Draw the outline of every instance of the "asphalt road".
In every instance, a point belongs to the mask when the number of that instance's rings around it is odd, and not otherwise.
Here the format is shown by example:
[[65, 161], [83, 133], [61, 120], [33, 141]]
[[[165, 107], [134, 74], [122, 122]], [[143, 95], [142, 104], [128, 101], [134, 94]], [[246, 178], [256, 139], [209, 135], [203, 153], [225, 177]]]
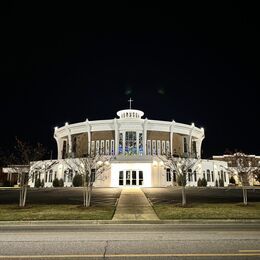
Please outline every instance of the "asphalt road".
[[106, 258], [113, 259], [172, 259], [176, 257], [180, 259], [223, 259], [260, 259], [260, 224], [254, 223], [241, 224], [237, 223], [222, 224], [220, 224], [130, 224], [113, 224], [85, 225], [81, 224], [71, 225], [54, 225], [46, 226], [36, 225], [0, 226], [0, 259], [102, 259]]
[[[189, 203], [228, 203], [243, 202], [243, 197], [241, 187], [215, 188], [208, 187], [202, 188], [186, 187], [187, 201]], [[150, 200], [153, 203], [181, 203], [181, 187], [168, 187], [166, 188], [142, 188], [145, 194]], [[260, 202], [260, 187], [251, 187], [248, 190], [248, 202]]]
[[[27, 204], [35, 204], [39, 203], [44, 204], [82, 204], [83, 202], [82, 188], [42, 188], [38, 189], [36, 188], [28, 189]], [[92, 205], [114, 205], [119, 197], [121, 192], [121, 188], [94, 188], [92, 196], [92, 202], [91, 200]], [[19, 199], [19, 189], [0, 189], [0, 204], [7, 204], [18, 203]]]

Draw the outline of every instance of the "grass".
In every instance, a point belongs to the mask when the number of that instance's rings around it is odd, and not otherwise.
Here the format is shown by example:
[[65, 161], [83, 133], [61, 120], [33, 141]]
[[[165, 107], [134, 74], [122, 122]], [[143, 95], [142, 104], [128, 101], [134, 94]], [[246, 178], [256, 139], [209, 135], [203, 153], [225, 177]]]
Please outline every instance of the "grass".
[[228, 203], [218, 203], [214, 204], [204, 203], [198, 203], [190, 204], [183, 208], [180, 204], [164, 204], [162, 203], [153, 205], [155, 211], [160, 219], [260, 219], [260, 202], [256, 202], [251, 204], [250, 202], [248, 206], [238, 203], [234, 204]]
[[20, 208], [16, 205], [12, 204], [5, 205], [0, 205], [0, 221], [20, 221], [43, 220], [108, 220], [112, 219], [114, 213], [115, 207], [111, 206], [93, 206], [86, 208], [82, 206], [76, 205], [44, 205], [46, 204], [29, 205], [24, 208]]

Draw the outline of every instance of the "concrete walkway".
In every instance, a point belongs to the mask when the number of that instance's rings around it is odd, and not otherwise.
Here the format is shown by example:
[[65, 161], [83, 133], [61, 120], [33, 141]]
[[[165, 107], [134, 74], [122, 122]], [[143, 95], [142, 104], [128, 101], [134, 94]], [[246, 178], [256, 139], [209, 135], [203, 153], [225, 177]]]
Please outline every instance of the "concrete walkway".
[[134, 188], [130, 187], [132, 188], [123, 188], [117, 206], [113, 219], [114, 220], [159, 220], [153, 209], [148, 201], [146, 197], [140, 188]]

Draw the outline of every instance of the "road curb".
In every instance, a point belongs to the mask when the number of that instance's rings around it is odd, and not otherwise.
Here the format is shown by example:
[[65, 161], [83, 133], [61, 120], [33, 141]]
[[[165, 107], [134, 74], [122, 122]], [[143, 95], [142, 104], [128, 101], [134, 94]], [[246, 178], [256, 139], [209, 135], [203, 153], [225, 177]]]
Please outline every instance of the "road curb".
[[260, 224], [260, 219], [192, 219], [194, 220], [188, 219], [184, 219], [180, 220], [134, 220], [97, 220], [60, 220], [38, 221], [0, 221], [0, 226], [37, 226], [41, 225], [42, 226], [54, 225], [56, 226], [77, 225], [97, 225], [101, 224], [114, 225], [123, 224], [127, 225], [132, 224], [155, 224], [159, 225], [168, 224], [188, 224], [201, 225], [206, 224], [204, 225], [211, 224], [242, 224], [251, 223]]

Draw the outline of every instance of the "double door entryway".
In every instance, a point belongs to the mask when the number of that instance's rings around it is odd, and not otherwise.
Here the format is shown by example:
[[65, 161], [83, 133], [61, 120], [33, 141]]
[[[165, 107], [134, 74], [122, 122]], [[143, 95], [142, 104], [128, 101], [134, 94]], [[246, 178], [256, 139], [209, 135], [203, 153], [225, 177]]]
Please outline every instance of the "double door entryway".
[[139, 170], [121, 170], [123, 171], [119, 171], [119, 186], [142, 186], [143, 184], [143, 171]]

